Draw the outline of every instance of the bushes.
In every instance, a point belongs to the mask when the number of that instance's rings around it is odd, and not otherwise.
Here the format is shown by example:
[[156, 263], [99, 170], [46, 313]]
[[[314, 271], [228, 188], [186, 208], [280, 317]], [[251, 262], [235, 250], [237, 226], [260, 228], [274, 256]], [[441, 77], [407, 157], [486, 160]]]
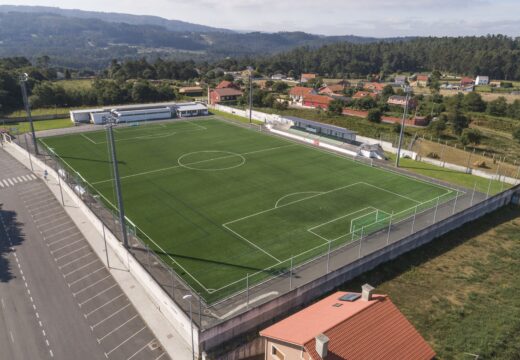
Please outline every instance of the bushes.
[[374, 109], [370, 109], [368, 113], [367, 118], [370, 122], [376, 123], [380, 123], [381, 122], [382, 114], [380, 110], [376, 108], [372, 108]]

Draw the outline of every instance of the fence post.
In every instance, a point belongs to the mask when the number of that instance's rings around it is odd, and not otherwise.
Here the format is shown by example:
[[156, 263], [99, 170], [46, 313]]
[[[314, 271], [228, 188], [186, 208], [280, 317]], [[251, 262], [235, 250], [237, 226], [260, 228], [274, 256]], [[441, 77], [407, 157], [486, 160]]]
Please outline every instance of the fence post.
[[411, 234], [413, 234], [415, 225], [417, 210], [418, 205], [416, 205], [414, 210], [414, 214], [413, 219], [411, 230]]
[[331, 241], [329, 241], [328, 244], [327, 262], [327, 266], [326, 271], [327, 275], [329, 272], [330, 255], [331, 249]]
[[293, 265], [293, 257], [291, 254], [290, 262], [289, 279], [289, 286], [290, 284], [289, 288], [291, 288], [288, 290], [292, 290], [292, 281]]
[[433, 220], [433, 223], [437, 222], [436, 221], [437, 214], [439, 202], [440, 197], [437, 197], [436, 207], [435, 208]]
[[456, 196], [454, 200], [454, 203], [452, 211], [452, 216], [455, 213], [456, 209], [457, 201], [459, 194], [458, 189], [456, 195]]
[[389, 245], [389, 241], [390, 237], [391, 228], [393, 217], [394, 212], [392, 210], [392, 213], [390, 217], [388, 230], [387, 237], [387, 245]]
[[359, 243], [359, 258], [361, 258], [362, 250], [362, 242], [364, 231], [364, 225], [361, 230], [360, 238]]
[[102, 229], [104, 242], [106, 257], [107, 264], [107, 268], [109, 268], [110, 270], [109, 259], [108, 251], [107, 247], [105, 231], [105, 226], [103, 222], [102, 223]]
[[[61, 176], [58, 168], [57, 174], [58, 172], [58, 184], [60, 189], [60, 193], [63, 206], [65, 206], [64, 198], [63, 193], [61, 182]], [[104, 227], [103, 230], [104, 232]]]
[[246, 308], [249, 308], [249, 273], [247, 273], [246, 276]]
[[470, 204], [471, 207], [473, 205], [474, 197], [476, 189], [476, 183], [475, 181], [472, 194]]
[[517, 173], [515, 178], [518, 180], [520, 176], [520, 164], [518, 167]]
[[171, 281], [172, 293], [172, 301], [174, 298], [174, 284], [175, 286], [174, 281], [174, 277], [173, 272], [170, 268]]
[[197, 294], [199, 299], [199, 326], [202, 330], [202, 299], [200, 294]]

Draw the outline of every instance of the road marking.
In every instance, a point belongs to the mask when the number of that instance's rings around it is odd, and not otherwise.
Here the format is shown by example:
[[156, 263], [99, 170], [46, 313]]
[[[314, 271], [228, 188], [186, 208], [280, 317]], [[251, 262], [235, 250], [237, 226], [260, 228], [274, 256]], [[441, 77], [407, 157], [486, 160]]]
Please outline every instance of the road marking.
[[56, 240], [47, 244], [49, 246], [53, 246], [58, 243], [71, 238], [77, 235], [81, 235], [81, 234], [78, 230], [77, 232], [70, 234], [62, 238], [59, 238], [59, 240]]
[[85, 279], [89, 277], [95, 273], [96, 273], [104, 269], [104, 267], [102, 267], [98, 269], [89, 274], [86, 275], [68, 284], [69, 288], [70, 287], [74, 285], [80, 281]]
[[92, 330], [96, 327], [103, 323], [104, 322], [108, 320], [122, 311], [126, 308], [130, 306], [131, 304], [132, 303], [128, 303], [128, 304], [121, 308], [115, 312], [111, 314], [107, 317], [95, 324], [90, 326]]
[[111, 354], [113, 352], [136, 336], [144, 330], [146, 329], [146, 325], [139, 330], [137, 331], [129, 337], [114, 348], [107, 353], [106, 354], [107, 356]]
[[133, 316], [133, 317], [126, 321], [125, 322], [114, 329], [112, 330], [101, 338], [99, 338], [97, 339], [98, 343], [100, 343], [107, 337], [121, 328], [125, 325], [132, 321], [133, 320], [138, 317], [138, 314], [137, 314]]
[[111, 275], [110, 274], [105, 277], [93, 283], [78, 291], [74, 293], [73, 292], [73, 296], [75, 296], [98, 284], [103, 281], [111, 277]]
[[[63, 269], [63, 268], [72, 264], [76, 262], [94, 254], [93, 252], [89, 252], [89, 253], [82, 256], [73, 260], [72, 260], [65, 264], [59, 266], [59, 269]], [[78, 249], [78, 251], [86, 247], [88, 246], [85, 246], [85, 247]], [[56, 260], [57, 262], [57, 259]]]
[[[57, 258], [55, 258], [55, 261], [59, 261], [60, 260], [77, 252], [89, 247], [88, 243], [87, 245], [84, 245], [84, 246], [70, 252]], [[75, 259], [76, 260], [80, 259], [85, 256], [87, 256], [93, 252], [90, 252], [90, 253], [79, 258]], [[61, 265], [60, 268], [67, 266], [69, 264], [63, 264], [65, 265]]]
[[11, 340], [12, 343], [16, 342], [14, 340], [14, 337], [12, 331], [9, 331]]
[[[57, 225], [53, 225], [52, 227], [45, 229], [44, 226], [52, 223], [53, 221], [50, 222], [44, 225], [39, 225], [41, 228], [43, 233], [44, 232], [48, 232], [50, 231], [58, 228], [65, 225], [69, 225], [69, 223], [68, 222], [64, 222]], [[55, 233], [54, 235], [61, 233], [62, 231]], [[67, 228], [67, 230], [69, 229], [73, 229], [71, 228]]]
[[[62, 233], [66, 232], [75, 228], [75, 226], [74, 225], [59, 231], [52, 234], [51, 236], [55, 236]], [[44, 232], [46, 233], [51, 230], [42, 230], [42, 234]]]
[[155, 360], [157, 360], [163, 357], [166, 353], [167, 352], [164, 352], [158, 356]]
[[143, 350], [151, 344], [155, 339], [152, 339], [151, 341], [147, 343], [136, 352], [126, 359], [126, 360], [130, 360]]
[[3, 298], [1, 298], [0, 301], [3, 309], [5, 309], [5, 303]]
[[77, 240], [73, 242], [63, 246], [57, 249], [53, 250], [51, 250], [51, 253], [54, 254], [54, 253], [62, 250], [70, 246], [83, 241], [83, 239], [78, 239], [80, 240]]
[[97, 259], [95, 259], [95, 260], [82, 266], [82, 267], [76, 269], [68, 273], [63, 275], [65, 277], [67, 277], [74, 273], [75, 273], [80, 270], [96, 262], [97, 261], [99, 260]]
[[121, 297], [124, 296], [124, 293], [121, 293], [121, 294], [110, 300], [106, 302], [97, 308], [96, 308], [88, 313], [83, 315], [86, 317], [84, 318], [86, 318], [91, 315], [95, 312], [112, 302]]
[[79, 304], [80, 307], [89, 302], [100, 295], [109, 291], [113, 288], [117, 286], [117, 283], [116, 283], [111, 286], [103, 290], [95, 295], [94, 295], [86, 300], [80, 303]]

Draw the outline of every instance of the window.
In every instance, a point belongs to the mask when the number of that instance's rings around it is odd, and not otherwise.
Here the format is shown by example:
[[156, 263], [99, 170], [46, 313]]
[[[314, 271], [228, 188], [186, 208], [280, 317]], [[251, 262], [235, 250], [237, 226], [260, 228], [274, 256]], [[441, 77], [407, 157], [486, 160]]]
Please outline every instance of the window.
[[271, 353], [276, 359], [283, 360], [285, 359], [285, 355], [273, 345], [272, 344], [272, 349]]

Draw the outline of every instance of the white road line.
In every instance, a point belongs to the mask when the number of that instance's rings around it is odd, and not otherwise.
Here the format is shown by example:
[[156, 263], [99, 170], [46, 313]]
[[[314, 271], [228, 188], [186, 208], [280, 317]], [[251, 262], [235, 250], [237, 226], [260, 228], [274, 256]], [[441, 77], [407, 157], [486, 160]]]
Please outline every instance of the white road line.
[[163, 357], [166, 353], [167, 352], [164, 352], [158, 356], [155, 360], [158, 360]]
[[68, 253], [61, 256], [57, 258], [55, 258], [55, 261], [58, 261], [81, 250], [89, 247], [88, 243], [87, 245], [85, 245]]
[[61, 238], [58, 239], [60, 240], [56, 240], [47, 244], [48, 246], [52, 246], [58, 243], [71, 238], [77, 235], [81, 235], [82, 234], [78, 231], [76, 232]]
[[[72, 226], [69, 227], [54, 233], [50, 236], [55, 236], [62, 233], [69, 231], [75, 228], [75, 226], [73, 223]], [[42, 228], [42, 233], [46, 233], [51, 231], [51, 229], [47, 230], [43, 230]]]
[[103, 290], [95, 295], [94, 295], [86, 300], [80, 303], [79, 302], [80, 307], [89, 302], [100, 295], [109, 291], [113, 288], [117, 286], [117, 283], [116, 283], [111, 286]]
[[[54, 225], [49, 228], [44, 228], [45, 225], [47, 225], [52, 224], [55, 220], [51, 221], [50, 221], [45, 224], [38, 225], [41, 227], [42, 232], [46, 232], [51, 231], [65, 225], [70, 225], [70, 222], [63, 222], [57, 225]], [[66, 229], [71, 229], [72, 227], [68, 228]], [[58, 234], [57, 232], [56, 234]]]
[[34, 174], [29, 174], [30, 177], [34, 180], [38, 179], [37, 178]]
[[0, 180], [0, 187], [3, 188], [4, 188], [3, 182]]
[[10, 335], [11, 342], [14, 343], [15, 341], [14, 342], [14, 337], [12, 331], [9, 331]]
[[65, 277], [67, 277], [78, 271], [83, 269], [94, 263], [98, 261], [98, 259], [95, 259], [95, 260], [84, 265], [79, 268], [75, 269], [75, 270], [63, 275]]
[[14, 177], [9, 179], [12, 180], [16, 185], [18, 182], [18, 180]]
[[103, 323], [104, 322], [108, 320], [122, 311], [131, 305], [131, 303], [127, 303], [124, 307], [120, 308], [115, 312], [111, 314], [107, 317], [95, 324], [90, 326], [92, 330]]
[[125, 295], [123, 294], [125, 293], [121, 293], [121, 294], [106, 302], [100, 306], [94, 309], [88, 313], [83, 315], [86, 317], [84, 318], [86, 318], [91, 315], [95, 312], [99, 310], [105, 306], [113, 302], [119, 298]]
[[125, 325], [132, 321], [133, 320], [138, 317], [138, 314], [137, 314], [133, 316], [133, 317], [126, 321], [125, 322], [114, 329], [112, 330], [101, 338], [99, 338], [97, 339], [98, 343], [99, 343], [105, 339], [107, 337], [121, 328]]
[[73, 296], [75, 296], [85, 291], [94, 286], [107, 279], [111, 277], [110, 273], [109, 275], [89, 285], [78, 291], [73, 293]]
[[137, 331], [129, 337], [114, 348], [105, 354], [107, 355], [107, 356], [111, 354], [112, 352], [116, 350], [129, 341], [140, 333], [144, 330], [146, 329], [146, 325], [139, 330]]
[[80, 281], [85, 279], [89, 277], [95, 273], [96, 273], [104, 269], [104, 267], [102, 267], [98, 269], [70, 283], [68, 283], [69, 288], [70, 287], [74, 285]]
[[94, 254], [93, 252], [89, 252], [89, 253], [74, 259], [74, 260], [69, 261], [69, 262], [59, 266], [59, 269], [62, 269], [70, 265]]
[[62, 250], [68, 247], [83, 241], [82, 237], [81, 239], [77, 240], [73, 242], [63, 246], [57, 249], [53, 250], [51, 250], [51, 253], [54, 254], [54, 253]]
[[9, 177], [8, 179], [6, 179], [12, 187], [13, 186], [15, 185], [11, 180]]
[[[49, 217], [53, 217], [55, 218], [45, 221], [45, 225], [51, 224], [57, 221], [62, 221], [66, 219], [67, 215], [65, 213], [60, 216], [56, 217], [54, 217], [54, 214], [50, 214]], [[33, 219], [38, 225], [38, 221], [40, 221], [40, 219]]]
[[1, 298], [0, 301], [2, 308], [3, 309], [5, 310], [5, 302], [3, 298]]
[[28, 180], [30, 179], [25, 177], [27, 176], [23, 175], [21, 176], [24, 181], [30, 181]]
[[125, 360], [131, 360], [133, 358], [139, 353], [151, 344], [155, 339], [152, 339], [151, 341], [147, 343], [137, 351]]
[[25, 181], [20, 177], [18, 175], [17, 179], [20, 183]]
[[[57, 215], [53, 213], [50, 214], [49, 214], [33, 219], [37, 222], [43, 221], [48, 218], [51, 217], [53, 217]], [[66, 213], [62, 213], [61, 216], [66, 215]]]

